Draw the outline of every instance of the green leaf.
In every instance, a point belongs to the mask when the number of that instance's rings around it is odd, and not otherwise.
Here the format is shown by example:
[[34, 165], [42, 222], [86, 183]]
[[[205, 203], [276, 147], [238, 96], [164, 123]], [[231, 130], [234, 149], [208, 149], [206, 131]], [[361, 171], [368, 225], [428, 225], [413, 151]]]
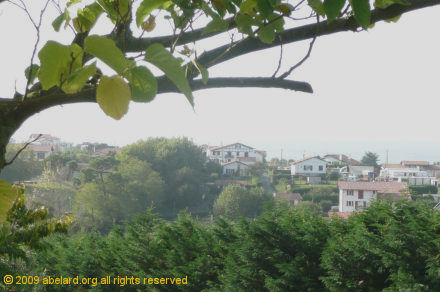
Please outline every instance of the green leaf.
[[117, 120], [121, 119], [127, 112], [131, 95], [130, 88], [128, 84], [120, 76], [116, 75], [111, 77], [103, 76], [97, 88], [96, 98], [99, 105], [104, 112], [111, 117]]
[[82, 1], [83, 0], [71, 0], [67, 3], [67, 7], [69, 7]]
[[149, 69], [143, 66], [133, 67], [130, 71], [131, 73], [130, 81], [132, 96], [132, 100], [139, 102], [149, 102], [153, 100], [157, 93], [158, 85], [157, 80], [153, 74], [151, 73]]
[[210, 33], [214, 32], [223, 31], [227, 30], [229, 26], [229, 23], [226, 21], [218, 17], [217, 18], [213, 18], [213, 20], [209, 23], [207, 24], [206, 28], [202, 31], [201, 35], [203, 36]]
[[48, 41], [46, 44], [38, 54], [41, 64], [38, 76], [44, 90], [47, 90], [55, 86], [60, 84], [61, 80], [64, 80], [67, 76], [66, 71], [69, 67], [72, 60], [70, 55], [71, 51], [70, 47], [65, 46], [53, 41]]
[[324, 16], [326, 15], [323, 2], [320, 0], [308, 0], [308, 2], [309, 6], [319, 15]]
[[66, 93], [71, 94], [79, 92], [85, 85], [89, 78], [95, 74], [96, 72], [96, 65], [94, 62], [94, 64], [87, 66], [84, 67], [79, 69], [70, 75], [69, 76], [66, 81], [62, 86], [62, 90]]
[[177, 87], [186, 97], [192, 106], [194, 106], [194, 100], [190, 86], [188, 80], [186, 79], [184, 71], [181, 66], [179, 61], [168, 51], [160, 44], [156, 43], [151, 45], [147, 48], [146, 53], [145, 60], [151, 63], [163, 71], [166, 75]]
[[256, 8], [258, 4], [257, 1], [258, 0], [244, 0], [240, 5], [240, 13], [245, 14], [247, 14], [251, 16], [255, 16], [254, 8]]
[[208, 81], [209, 77], [209, 73], [207, 69], [203, 66], [195, 61], [196, 60], [191, 60], [194, 66], [195, 66], [202, 76], [202, 82], [206, 85]]
[[[94, 3], [85, 7], [83, 10], [79, 9], [78, 11], [76, 21], [74, 18], [74, 25], [79, 26], [81, 32], [90, 31], [91, 29], [95, 24], [99, 16], [102, 14], [103, 10], [99, 4], [98, 3]], [[77, 30], [79, 29], [75, 27]]]
[[84, 51], [98, 58], [104, 62], [118, 73], [123, 76], [125, 70], [128, 68], [126, 59], [124, 55], [120, 49], [115, 45], [114, 41], [106, 37], [102, 36], [93, 35], [87, 37], [84, 42]]
[[146, 17], [155, 9], [159, 8], [165, 4], [166, 6], [167, 2], [172, 2], [168, 0], [144, 0], [140, 5], [136, 12], [136, 23], [138, 27], [140, 27]]
[[69, 14], [67, 9], [65, 9], [64, 13], [63, 13], [55, 19], [52, 23], [52, 25], [55, 31], [58, 32], [59, 32], [61, 25], [61, 24], [69, 18]]
[[237, 25], [238, 30], [242, 33], [250, 35], [253, 35], [252, 26], [252, 25], [256, 25], [258, 24], [255, 19], [250, 16], [246, 14], [237, 14], [237, 15], [235, 18], [235, 22]]
[[404, 0], [375, 0], [374, 5], [374, 7], [384, 9], [394, 4], [399, 4], [407, 6], [411, 5], [412, 4], [408, 1]]
[[0, 222], [4, 222], [6, 219], [7, 213], [12, 206], [14, 201], [17, 197], [17, 193], [10, 184], [3, 180], [0, 180]]
[[267, 18], [273, 11], [274, 10], [269, 0], [257, 0], [258, 9], [260, 13], [263, 18]]
[[32, 69], [32, 70], [30, 78], [29, 84], [33, 84], [34, 81], [38, 74], [39, 68], [41, 67], [37, 66], [39, 65], [33, 64], [32, 65], [28, 67], [25, 71], [26, 80], [27, 79], [29, 78], [29, 73], [31, 67]]
[[351, 5], [353, 9], [354, 13], [354, 16], [358, 23], [365, 29], [367, 29], [370, 24], [370, 18], [371, 14], [369, 0], [351, 0]]
[[275, 40], [275, 32], [273, 27], [271, 26], [264, 26], [262, 27], [261, 27], [257, 34], [261, 41], [264, 43], [270, 44], [271, 43]]
[[328, 22], [330, 22], [337, 18], [345, 4], [346, 0], [324, 0], [324, 4], [323, 4], [325, 12], [327, 16]]
[[398, 15], [395, 17], [388, 19], [385, 20], [385, 22], [390, 23], [392, 22], [395, 23], [401, 18], [401, 14], [399, 15]]

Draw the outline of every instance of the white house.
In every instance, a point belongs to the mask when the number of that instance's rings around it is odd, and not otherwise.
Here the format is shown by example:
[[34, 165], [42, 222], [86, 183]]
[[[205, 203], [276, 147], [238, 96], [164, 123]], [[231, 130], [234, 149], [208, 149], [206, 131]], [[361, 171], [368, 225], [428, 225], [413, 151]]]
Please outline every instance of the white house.
[[313, 157], [308, 157], [291, 163], [291, 174], [294, 175], [300, 175], [317, 176], [322, 174], [326, 174], [326, 166], [327, 162], [319, 157], [320, 156], [315, 156]]
[[47, 145], [36, 145], [30, 144], [29, 147], [29, 149], [33, 150], [34, 154], [37, 159], [41, 161], [45, 159], [49, 156], [54, 152], [54, 150], [53, 146]]
[[255, 148], [245, 145], [241, 143], [234, 143], [229, 145], [221, 146], [217, 146], [209, 147], [206, 151], [207, 158], [212, 161], [217, 162], [221, 164], [234, 161], [235, 160], [240, 161], [249, 165], [258, 162], [263, 162], [266, 155], [265, 151], [256, 150]]
[[411, 185], [420, 185], [431, 184], [434, 177], [430, 177], [427, 171], [420, 170], [418, 167], [409, 168], [402, 165], [396, 164], [398, 165], [390, 164], [386, 164], [382, 166], [379, 178], [380, 180], [389, 181], [396, 181], [400, 182], [404, 181], [409, 183]]
[[371, 204], [371, 202], [379, 197], [380, 198], [398, 199], [403, 197], [402, 193], [408, 193], [406, 182], [360, 182], [338, 181], [339, 195], [339, 212], [349, 212], [360, 211]]
[[372, 166], [348, 166], [348, 165], [343, 167], [339, 170], [341, 175], [344, 179], [352, 181], [365, 180], [373, 180], [374, 178], [374, 167]]
[[248, 164], [242, 162], [237, 160], [233, 160], [235, 161], [227, 162], [222, 164], [222, 170], [224, 175], [234, 176], [240, 176], [244, 175], [243, 171], [249, 167]]
[[73, 143], [69, 142], [65, 142], [61, 141], [61, 139], [57, 137], [55, 137], [49, 134], [31, 134], [29, 138], [29, 140], [36, 140], [31, 144], [36, 145], [47, 146], [51, 146], [53, 149], [53, 151], [58, 151], [62, 152], [67, 150], [73, 147]]

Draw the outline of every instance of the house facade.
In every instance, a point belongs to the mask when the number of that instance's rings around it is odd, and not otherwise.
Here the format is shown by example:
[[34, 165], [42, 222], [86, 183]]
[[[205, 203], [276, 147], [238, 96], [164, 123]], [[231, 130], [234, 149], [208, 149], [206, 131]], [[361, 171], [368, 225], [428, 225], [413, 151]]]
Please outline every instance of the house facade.
[[372, 201], [378, 198], [385, 198], [396, 199], [403, 198], [408, 192], [407, 184], [404, 182], [357, 182], [341, 181], [338, 182], [339, 194], [339, 212], [350, 212], [361, 211], [370, 205]]
[[274, 193], [273, 196], [276, 200], [285, 201], [287, 202], [289, 206], [293, 206], [297, 205], [301, 200], [302, 202], [302, 198], [301, 194], [297, 193], [286, 193], [280, 194]]
[[244, 174], [244, 170], [248, 168], [249, 167], [248, 164], [242, 162], [237, 160], [233, 160], [235, 161], [227, 162], [222, 164], [222, 169], [223, 175], [232, 176], [243, 176]]
[[389, 181], [408, 182], [409, 185], [422, 185], [431, 184], [435, 177], [430, 176], [427, 171], [422, 170], [418, 167], [408, 167], [404, 165], [400, 164], [386, 164], [382, 166], [380, 173], [379, 180], [385, 181]]
[[235, 160], [248, 164], [254, 164], [257, 162], [264, 162], [266, 155], [265, 151], [256, 150], [255, 148], [245, 145], [241, 143], [234, 143], [229, 145], [221, 146], [214, 146], [206, 148], [206, 154], [208, 159], [221, 164], [234, 161]]
[[319, 157], [320, 156], [314, 156], [312, 157], [308, 157], [291, 163], [291, 175], [299, 175], [314, 176], [318, 176], [324, 174], [326, 174], [326, 166], [327, 162]]

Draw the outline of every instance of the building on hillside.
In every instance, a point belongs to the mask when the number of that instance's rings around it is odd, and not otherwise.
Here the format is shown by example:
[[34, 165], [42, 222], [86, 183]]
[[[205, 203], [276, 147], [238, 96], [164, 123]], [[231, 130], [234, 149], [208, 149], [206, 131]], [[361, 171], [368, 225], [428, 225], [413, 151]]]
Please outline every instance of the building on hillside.
[[326, 161], [329, 164], [343, 165], [358, 166], [360, 165], [359, 161], [356, 160], [348, 157], [347, 155], [341, 154], [326, 154], [322, 159]]
[[340, 172], [341, 176], [344, 180], [353, 181], [370, 181], [374, 180], [374, 177], [375, 171], [373, 166], [350, 166], [348, 165], [341, 168], [340, 167]]
[[55, 137], [49, 134], [31, 134], [29, 138], [29, 142], [30, 141], [36, 140], [31, 144], [34, 145], [49, 146], [53, 147], [53, 151], [60, 152], [66, 151], [67, 150], [73, 147], [73, 143], [60, 141], [62, 140], [61, 139], [57, 137]]
[[237, 160], [233, 160], [235, 161], [227, 162], [222, 164], [222, 171], [223, 175], [232, 176], [244, 176], [245, 174], [244, 170], [245, 171], [249, 166], [245, 163]]
[[297, 193], [288, 193], [280, 194], [274, 193], [273, 196], [276, 200], [285, 201], [287, 201], [289, 206], [293, 206], [297, 205], [301, 200], [302, 202], [302, 198], [301, 194]]
[[255, 148], [245, 145], [241, 143], [234, 143], [229, 145], [221, 146], [212, 146], [207, 148], [206, 151], [207, 158], [212, 161], [222, 164], [236, 160], [248, 164], [253, 164], [257, 162], [265, 162], [266, 152], [264, 151], [256, 150]]
[[338, 181], [339, 195], [339, 212], [350, 212], [361, 211], [370, 205], [373, 200], [380, 198], [395, 200], [406, 198], [410, 198], [408, 195], [408, 190], [407, 183], [403, 182], [360, 182]]
[[314, 157], [309, 157], [299, 160], [295, 161], [291, 163], [291, 175], [319, 176], [325, 174], [326, 174], [326, 166], [327, 162], [319, 157], [320, 156], [312, 156]]
[[384, 181], [389, 181], [406, 182], [410, 185], [421, 185], [432, 184], [435, 178], [430, 176], [427, 171], [422, 170], [418, 167], [408, 167], [402, 164], [384, 164], [381, 168], [380, 175], [377, 180]]
[[54, 147], [49, 145], [36, 145], [30, 144], [28, 147], [34, 152], [35, 158], [41, 161], [45, 159], [51, 155], [54, 151]]

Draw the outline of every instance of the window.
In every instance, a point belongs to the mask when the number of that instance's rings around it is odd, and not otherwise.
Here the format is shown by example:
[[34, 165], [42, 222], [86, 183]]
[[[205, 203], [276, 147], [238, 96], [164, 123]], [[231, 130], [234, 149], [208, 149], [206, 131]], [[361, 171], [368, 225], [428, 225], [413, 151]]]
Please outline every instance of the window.
[[241, 154], [240, 153], [238, 150], [236, 153], [237, 157]]
[[353, 201], [346, 201], [346, 206], [353, 206]]
[[248, 157], [248, 152], [245, 152], [245, 157]]
[[42, 152], [37, 152], [37, 158], [40, 159], [45, 159], [45, 154]]
[[348, 196], [353, 196], [353, 190], [348, 190], [347, 193]]
[[363, 199], [364, 198], [363, 194], [363, 190], [358, 190], [358, 199]]
[[304, 165], [304, 170], [307, 171], [312, 171], [313, 170], [313, 166], [311, 165]]
[[319, 171], [323, 171], [323, 166], [321, 165], [319, 165]]
[[228, 151], [227, 154], [229, 156], [231, 156], [231, 151]]

